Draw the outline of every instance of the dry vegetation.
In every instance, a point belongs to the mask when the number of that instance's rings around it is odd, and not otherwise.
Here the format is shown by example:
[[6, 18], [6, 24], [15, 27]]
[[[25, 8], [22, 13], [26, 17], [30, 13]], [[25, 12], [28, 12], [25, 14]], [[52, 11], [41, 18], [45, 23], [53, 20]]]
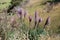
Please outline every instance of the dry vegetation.
[[[42, 5], [39, 3], [39, 0], [32, 1], [32, 0], [24, 7], [22, 9], [23, 9], [23, 13], [22, 14], [19, 14], [19, 11], [14, 12], [14, 16], [12, 12], [11, 15], [8, 15], [8, 13], [4, 9], [0, 11], [0, 40], [60, 40], [60, 3], [58, 3], [57, 5], [53, 5], [53, 8], [51, 10], [50, 9], [48, 13], [46, 9], [47, 9], [47, 6], [46, 5]], [[35, 18], [35, 11], [37, 11], [38, 14], [37, 16], [39, 17], [37, 19], [38, 20], [36, 25], [34, 25], [35, 24], [35, 21], [36, 19], [34, 19]], [[48, 24], [46, 24], [46, 27], [44, 28], [44, 25], [45, 25], [47, 18], [50, 17], [49, 23]], [[41, 19], [40, 19], [40, 21], [39, 21], [39, 18], [42, 18], [42, 22]], [[34, 27], [38, 27], [38, 28], [34, 28]], [[31, 4], [30, 2], [32, 2]], [[38, 32], [36, 30], [38, 30]], [[28, 11], [26, 12], [26, 11]], [[28, 4], [29, 4], [29, 5]], [[1, 9], [1, 8], [0, 9]], [[25, 14], [26, 13], [26, 14]], [[21, 16], [22, 15], [22, 16]], [[44, 28], [44, 29], [43, 28]], [[33, 37], [32, 36], [33, 36]], [[32, 37], [32, 38], [31, 38]]]

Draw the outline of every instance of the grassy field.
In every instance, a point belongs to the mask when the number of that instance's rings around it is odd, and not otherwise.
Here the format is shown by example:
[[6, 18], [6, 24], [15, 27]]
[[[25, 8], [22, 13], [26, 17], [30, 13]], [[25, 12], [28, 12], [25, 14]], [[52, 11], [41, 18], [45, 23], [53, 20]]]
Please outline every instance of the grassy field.
[[[28, 20], [29, 15], [31, 15], [33, 18], [34, 19], [35, 11], [37, 11], [38, 12], [38, 16], [42, 18], [42, 22], [40, 23], [40, 26], [43, 28], [46, 20], [46, 21], [47, 17], [50, 17], [50, 24], [49, 25], [47, 25], [47, 27], [45, 28], [46, 31], [48, 30], [48, 34], [45, 36], [45, 35], [43, 35], [44, 33], [42, 33], [40, 36], [42, 36], [38, 38], [38, 40], [42, 39], [41, 40], [60, 40], [60, 3], [57, 4], [58, 4], [53, 6], [52, 10], [50, 10], [50, 12], [48, 13], [46, 12], [46, 10], [43, 9], [47, 7], [45, 5], [41, 5], [41, 3], [43, 0], [40, 1], [40, 0], [30, 0], [30, 2], [22, 9], [27, 10], [28, 13], [27, 13], [27, 17], [25, 18], [25, 22], [22, 22], [26, 24], [24, 27], [25, 28], [25, 26], [29, 26], [29, 20]], [[20, 27], [21, 25], [18, 24], [18, 25], [15, 24], [16, 25], [16, 29], [14, 27], [13, 28], [11, 27], [10, 22], [12, 22], [10, 21], [11, 20], [11, 18], [14, 18], [17, 21], [17, 23], [20, 23], [20, 21], [18, 17], [17, 14], [14, 14], [14, 15], [7, 15], [7, 21], [6, 21], [6, 18], [5, 18], [5, 12], [0, 13], [0, 18], [2, 18], [2, 21], [0, 22], [0, 24], [2, 24], [0, 25], [1, 28], [3, 28], [5, 31], [4, 30], [2, 34], [0, 33], [0, 36], [3, 35], [3, 33], [5, 33], [5, 37], [7, 40], [30, 40], [27, 38], [26, 37], [29, 37], [27, 36], [20, 30]], [[10, 3], [8, 3], [8, 2], [10, 2], [10, 0], [0, 0], [0, 3], [7, 2], [7, 4], [3, 4], [4, 5], [0, 4], [0, 10], [3, 10], [4, 8], [8, 7], [8, 5], [10, 5]], [[34, 21], [31, 23], [31, 27], [33, 26], [33, 23]], [[1, 25], [3, 25], [2, 27]], [[25, 29], [22, 29], [25, 30]], [[5, 22], [7, 22], [5, 23]], [[1, 39], [1, 37], [0, 38]], [[6, 24], [7, 23], [7, 24]], [[6, 27], [5, 27], [6, 26]], [[1, 29], [0, 29], [1, 30]], [[27, 29], [28, 30], [28, 29]], [[48, 30], [49, 29], [49, 30]], [[27, 32], [26, 32], [27, 33]], [[50, 34], [50, 35], [49, 35]], [[26, 38], [26, 39], [25, 39]], [[3, 40], [4, 40], [4, 39]]]
[[[34, 11], [37, 10], [38, 11], [38, 15], [43, 18], [43, 24], [44, 22], [49, 15], [51, 18], [51, 22], [50, 26], [53, 27], [51, 29], [53, 30], [60, 26], [60, 10], [59, 6], [60, 8], [60, 3], [55, 6], [53, 6], [53, 8], [48, 14], [45, 9], [44, 11], [44, 9], [45, 5], [40, 5], [38, 1], [38, 3], [36, 3], [33, 5], [31, 6], [33, 7], [27, 7], [26, 9], [28, 10], [29, 14], [34, 15]], [[55, 31], [56, 31], [56, 30], [55, 29]]]

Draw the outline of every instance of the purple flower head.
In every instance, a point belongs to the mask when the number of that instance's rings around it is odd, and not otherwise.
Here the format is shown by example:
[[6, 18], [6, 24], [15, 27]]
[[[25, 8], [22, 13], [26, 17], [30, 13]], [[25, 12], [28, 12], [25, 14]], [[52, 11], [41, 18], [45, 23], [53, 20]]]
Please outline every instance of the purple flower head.
[[29, 17], [29, 22], [31, 22], [32, 21], [32, 17], [30, 15]]
[[21, 15], [22, 15], [22, 10], [20, 10], [22, 9], [18, 10], [18, 14]]
[[42, 18], [39, 18], [38, 23], [42, 22]]
[[17, 12], [18, 12], [17, 14], [21, 20], [22, 16], [22, 9], [20, 7], [18, 10], [17, 8]]
[[45, 25], [48, 25], [50, 22], [50, 18], [49, 16], [46, 20]]

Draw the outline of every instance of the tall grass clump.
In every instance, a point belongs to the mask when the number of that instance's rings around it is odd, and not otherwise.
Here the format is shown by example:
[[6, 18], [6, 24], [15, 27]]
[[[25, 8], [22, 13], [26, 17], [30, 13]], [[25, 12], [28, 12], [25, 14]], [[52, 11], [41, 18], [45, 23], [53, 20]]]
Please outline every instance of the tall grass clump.
[[[38, 39], [42, 36], [40, 35], [47, 35], [47, 32], [44, 30], [46, 26], [47, 24], [48, 26], [50, 17], [47, 18], [45, 23], [42, 29], [40, 23], [43, 21], [41, 17], [39, 17], [37, 11], [35, 11], [34, 16], [33, 18], [31, 15], [27, 15], [27, 12], [26, 11], [19, 8], [17, 11], [16, 15], [18, 15], [17, 18], [19, 19], [16, 19], [13, 15], [10, 19], [8, 25], [9, 28], [6, 28], [6, 36], [5, 34], [6, 38], [4, 39], [9, 40], [40, 40]], [[23, 11], [24, 11], [24, 12], [23, 13]], [[7, 20], [7, 22], [8, 22], [8, 21]], [[26, 21], [27, 21], [27, 22], [26, 23]]]

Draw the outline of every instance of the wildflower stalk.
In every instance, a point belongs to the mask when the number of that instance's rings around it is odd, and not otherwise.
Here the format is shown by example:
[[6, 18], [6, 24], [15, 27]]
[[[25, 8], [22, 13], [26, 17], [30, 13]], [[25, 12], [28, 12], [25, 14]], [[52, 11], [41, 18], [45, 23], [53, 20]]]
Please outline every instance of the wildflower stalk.
[[24, 12], [24, 16], [23, 23], [25, 21], [26, 15], [27, 14], [25, 10]]
[[34, 28], [36, 28], [37, 24], [37, 15], [38, 17], [36, 10], [35, 12], [35, 23]]
[[29, 18], [29, 28], [31, 25], [32, 17], [30, 15]]
[[46, 21], [44, 25], [44, 29], [46, 26], [47, 25], [50, 23], [50, 18], [49, 16], [46, 20]]
[[39, 18], [38, 20], [37, 27], [39, 27], [39, 23], [42, 22], [42, 18]]

